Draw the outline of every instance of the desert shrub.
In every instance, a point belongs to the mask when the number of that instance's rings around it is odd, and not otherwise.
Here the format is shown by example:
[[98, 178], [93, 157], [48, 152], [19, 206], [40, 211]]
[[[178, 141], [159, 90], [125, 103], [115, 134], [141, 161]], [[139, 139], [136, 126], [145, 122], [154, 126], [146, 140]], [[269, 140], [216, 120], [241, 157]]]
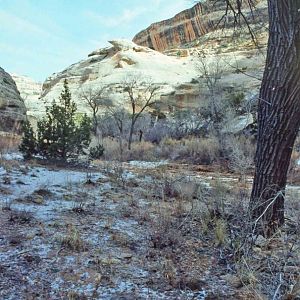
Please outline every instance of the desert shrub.
[[132, 160], [146, 160], [150, 161], [155, 159], [155, 153], [154, 155], [155, 145], [149, 142], [143, 141], [140, 142], [137, 142], [133, 143], [131, 147], [131, 151], [127, 153], [127, 159]]
[[228, 136], [225, 141], [225, 152], [227, 157], [229, 161], [229, 168], [233, 171], [244, 175], [252, 169], [254, 164], [255, 147], [252, 139], [248, 137], [242, 136]]
[[230, 106], [236, 110], [238, 110], [242, 105], [245, 98], [245, 94], [242, 92], [238, 92], [236, 93], [228, 94], [227, 96], [227, 100]]
[[176, 140], [169, 138], [163, 139], [159, 145], [156, 150], [157, 155], [162, 158], [175, 160], [179, 160], [202, 164], [211, 164], [216, 160], [219, 155], [220, 147], [218, 142], [216, 138], [212, 137], [208, 138], [199, 138], [193, 137], [180, 140]]
[[177, 140], [170, 138], [164, 138], [159, 145], [156, 150], [157, 155], [162, 158], [167, 159], [175, 159], [177, 158], [175, 150], [179, 148], [181, 143], [179, 140]]
[[183, 158], [187, 158], [185, 159], [190, 160], [194, 163], [209, 164], [210, 164], [214, 162], [219, 155], [219, 144], [217, 140], [213, 137], [209, 138], [202, 138], [204, 139], [195, 138], [184, 140], [184, 147], [180, 155], [182, 159]]
[[146, 141], [149, 141], [153, 143], [160, 143], [162, 140], [171, 136], [171, 130], [170, 123], [168, 120], [162, 119], [164, 120], [159, 120], [155, 125], [149, 128], [148, 129], [145, 134], [144, 137]]
[[99, 159], [103, 156], [104, 152], [104, 148], [103, 145], [99, 144], [99, 145], [93, 147], [89, 149], [89, 155], [91, 159]]
[[123, 147], [126, 148], [126, 143], [124, 140], [116, 139], [118, 138], [105, 137], [107, 138], [103, 138], [102, 144], [105, 150], [103, 157], [106, 160], [120, 160], [121, 158], [121, 151]]

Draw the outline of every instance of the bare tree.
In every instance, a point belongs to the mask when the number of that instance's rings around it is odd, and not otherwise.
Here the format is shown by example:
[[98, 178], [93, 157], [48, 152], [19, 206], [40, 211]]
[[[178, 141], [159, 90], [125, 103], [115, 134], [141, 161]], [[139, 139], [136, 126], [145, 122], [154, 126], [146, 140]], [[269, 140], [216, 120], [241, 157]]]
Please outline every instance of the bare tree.
[[107, 98], [107, 88], [104, 86], [100, 86], [96, 88], [92, 88], [90, 85], [89, 87], [80, 91], [79, 96], [88, 106], [91, 110], [92, 111], [93, 123], [93, 130], [95, 134], [97, 134], [98, 122], [98, 114], [100, 106], [103, 106], [103, 100], [104, 102]]
[[156, 97], [159, 87], [153, 84], [151, 81], [144, 78], [140, 75], [133, 75], [126, 78], [123, 82], [124, 91], [127, 95], [127, 101], [130, 107], [130, 118], [131, 122], [128, 140], [128, 148], [130, 151], [132, 142], [134, 130], [137, 121], [145, 110], [153, 105], [156, 101]]
[[108, 114], [114, 121], [119, 132], [118, 135], [119, 144], [121, 157], [122, 160], [123, 152], [123, 138], [126, 125], [127, 122], [129, 118], [129, 113], [123, 108], [118, 106], [110, 105], [112, 106], [107, 106], [107, 110], [106, 110]]
[[199, 77], [198, 81], [204, 83], [205, 88], [208, 90], [208, 97], [206, 105], [208, 110], [208, 117], [212, 120], [214, 128], [218, 130], [217, 125], [221, 121], [224, 109], [224, 103], [220, 96], [221, 90], [220, 83], [221, 77], [225, 70], [225, 66], [220, 57], [218, 56], [213, 56], [208, 59], [203, 53], [197, 53], [195, 56], [196, 61], [195, 65], [199, 73]]

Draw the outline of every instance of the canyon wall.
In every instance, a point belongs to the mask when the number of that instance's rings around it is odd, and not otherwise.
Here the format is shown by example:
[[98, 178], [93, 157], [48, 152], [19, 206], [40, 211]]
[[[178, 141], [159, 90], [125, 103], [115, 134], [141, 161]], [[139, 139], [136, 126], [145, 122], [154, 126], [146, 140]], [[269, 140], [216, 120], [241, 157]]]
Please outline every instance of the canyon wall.
[[[183, 11], [179, 13], [172, 18], [154, 23], [134, 36], [133, 40], [136, 44], [148, 47], [155, 50], [162, 52], [166, 50], [186, 45], [197, 40], [199, 38], [224, 26], [225, 18], [222, 18], [226, 9], [225, 4], [221, 2], [213, 5], [208, 2], [206, 3], [198, 3], [191, 8]], [[267, 2], [264, 0], [257, 0], [254, 13], [249, 19], [252, 25], [261, 22], [266, 22], [267, 18]], [[226, 27], [227, 29], [233, 26], [233, 16], [228, 12]], [[246, 4], [244, 10], [244, 14], [246, 17], [253, 13]]]
[[41, 94], [42, 90], [42, 83], [34, 81], [34, 80], [27, 76], [24, 76], [16, 74], [11, 74], [12, 77], [16, 84], [21, 96], [24, 101], [26, 107], [27, 113], [27, 117], [34, 127], [35, 127], [37, 118], [36, 119], [36, 115], [39, 115], [41, 110], [42, 110], [44, 105], [40, 99]]
[[185, 44], [192, 41], [201, 36], [202, 36], [211, 31], [214, 26], [214, 22], [205, 12], [205, 7], [199, 3], [190, 9], [185, 10], [179, 13], [173, 18], [152, 24], [146, 29], [137, 34], [132, 40], [137, 44], [142, 45], [156, 50], [161, 52], [167, 49]]
[[11, 132], [19, 132], [20, 128], [20, 124], [26, 117], [26, 110], [23, 99], [22, 99], [18, 90], [15, 82], [10, 75], [6, 72], [0, 66], [0, 131]]

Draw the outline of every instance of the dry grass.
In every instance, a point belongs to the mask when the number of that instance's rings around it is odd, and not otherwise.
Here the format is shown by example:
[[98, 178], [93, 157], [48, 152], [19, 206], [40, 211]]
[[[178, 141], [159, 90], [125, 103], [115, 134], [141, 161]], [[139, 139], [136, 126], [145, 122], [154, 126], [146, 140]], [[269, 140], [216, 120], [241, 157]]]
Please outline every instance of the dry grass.
[[156, 159], [155, 152], [155, 145], [152, 143], [144, 141], [140, 141], [142, 142], [136, 142], [132, 144], [131, 151], [127, 151], [126, 155], [128, 160], [137, 160], [152, 161]]
[[[110, 161], [116, 160], [120, 160], [121, 158], [120, 141], [117, 139], [111, 138], [107, 137], [109, 138], [104, 138], [102, 143], [105, 150], [104, 151], [103, 158], [106, 160], [112, 160]], [[123, 145], [124, 148], [127, 145]]]
[[169, 138], [163, 139], [159, 145], [147, 141], [135, 142], [132, 145], [131, 150], [127, 150], [127, 142], [123, 139], [121, 143], [119, 139], [113, 138], [103, 138], [104, 153], [103, 158], [105, 160], [121, 160], [125, 161], [130, 160], [154, 161], [158, 159], [162, 159], [179, 160], [185, 162], [209, 165], [216, 161], [219, 155], [220, 149], [218, 142], [214, 137], [206, 138], [197, 138], [193, 137], [180, 140], [176, 140]]
[[157, 152], [159, 157], [168, 159], [185, 161], [193, 163], [210, 164], [214, 162], [217, 158], [220, 150], [218, 142], [215, 138], [195, 138], [193, 137], [180, 140], [176, 140], [168, 138], [163, 140], [157, 148]]
[[79, 231], [72, 225], [68, 225], [67, 232], [67, 234], [58, 238], [59, 242], [61, 243], [61, 247], [67, 249], [75, 251], [83, 251], [87, 249], [87, 244], [82, 238], [80, 235]]

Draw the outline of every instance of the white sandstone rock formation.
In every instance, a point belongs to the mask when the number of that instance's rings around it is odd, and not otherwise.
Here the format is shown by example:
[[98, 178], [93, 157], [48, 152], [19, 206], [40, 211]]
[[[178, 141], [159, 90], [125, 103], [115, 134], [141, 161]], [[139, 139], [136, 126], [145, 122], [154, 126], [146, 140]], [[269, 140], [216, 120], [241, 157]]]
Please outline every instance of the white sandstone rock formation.
[[80, 91], [89, 88], [97, 89], [101, 86], [107, 86], [109, 89], [109, 96], [112, 100], [122, 104], [125, 96], [122, 86], [122, 82], [127, 78], [133, 75], [137, 75], [146, 80], [151, 80], [152, 83], [160, 87], [159, 94], [161, 98], [169, 98], [175, 99], [182, 96], [195, 98], [198, 93], [198, 83], [191, 83], [193, 78], [197, 77], [197, 72], [191, 63], [190, 58], [178, 58], [170, 57], [153, 50], [146, 47], [139, 46], [130, 41], [124, 40], [111, 40], [112, 47], [97, 50], [91, 53], [88, 58], [72, 65], [63, 71], [52, 75], [43, 83], [42, 100], [49, 105], [53, 100], [58, 98], [63, 86], [63, 80], [67, 77], [72, 95], [78, 106], [80, 112], [88, 112], [87, 106], [79, 97]]
[[[197, 60], [192, 54], [198, 51], [196, 47], [188, 49], [191, 55], [174, 57], [166, 55], [146, 47], [137, 45], [130, 41], [119, 39], [110, 41], [111, 47], [96, 50], [89, 54], [88, 58], [73, 64], [61, 72], [52, 75], [43, 83], [41, 98], [38, 103], [39, 109], [33, 112], [37, 118], [44, 114], [45, 110], [44, 104], [51, 105], [52, 101], [58, 99], [63, 87], [63, 79], [68, 79], [70, 90], [80, 112], [89, 112], [88, 105], [79, 97], [82, 91], [88, 89], [98, 89], [104, 86], [108, 88], [108, 96], [111, 100], [120, 105], [125, 105], [124, 80], [133, 75], [137, 75], [145, 80], [149, 79], [160, 88], [158, 96], [164, 110], [174, 106], [181, 107], [195, 107], [207, 97], [207, 93], [201, 93], [205, 87], [204, 81], [196, 66]], [[237, 65], [253, 75], [260, 75], [263, 68], [264, 61], [256, 56], [255, 50], [238, 50], [220, 54], [222, 63], [226, 65], [221, 76], [220, 84], [224, 89], [237, 91], [241, 90], [253, 92], [258, 89], [260, 82], [256, 79], [243, 75], [228, 65]], [[205, 59], [209, 66], [216, 58], [216, 54], [205, 53]], [[29, 107], [36, 107], [36, 104], [28, 104]]]
[[42, 88], [42, 83], [34, 81], [34, 80], [29, 77], [16, 74], [11, 74], [11, 75], [15, 82], [22, 98], [23, 98], [27, 111], [27, 115], [30, 119], [35, 117], [35, 116], [40, 114], [41, 108], [43, 109], [44, 105], [40, 99], [38, 98], [41, 96]]

